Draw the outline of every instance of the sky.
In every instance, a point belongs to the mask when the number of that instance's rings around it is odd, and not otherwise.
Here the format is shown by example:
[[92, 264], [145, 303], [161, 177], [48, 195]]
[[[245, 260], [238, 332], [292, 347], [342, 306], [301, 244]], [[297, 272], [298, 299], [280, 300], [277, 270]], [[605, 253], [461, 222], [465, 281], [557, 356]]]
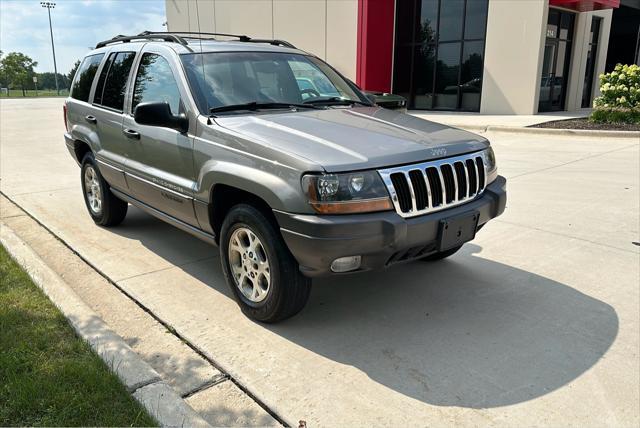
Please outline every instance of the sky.
[[[162, 25], [166, 21], [165, 0], [55, 0], [56, 5], [51, 14], [58, 72], [64, 74], [69, 72], [76, 60], [80, 59], [100, 41], [109, 39], [118, 34], [133, 35], [146, 30], [159, 31], [166, 31]], [[40, 5], [40, 0], [0, 0], [0, 49], [5, 55], [10, 52], [22, 52], [38, 62], [37, 72], [54, 72], [47, 10]]]

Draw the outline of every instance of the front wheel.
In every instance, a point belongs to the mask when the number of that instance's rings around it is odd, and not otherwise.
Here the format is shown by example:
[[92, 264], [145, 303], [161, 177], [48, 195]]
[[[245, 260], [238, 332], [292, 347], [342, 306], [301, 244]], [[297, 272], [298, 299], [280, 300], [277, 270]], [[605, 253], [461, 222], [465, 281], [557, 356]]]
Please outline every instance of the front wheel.
[[226, 280], [243, 312], [250, 317], [261, 322], [272, 323], [291, 317], [300, 311], [305, 305], [310, 294], [311, 280], [301, 274], [296, 261], [286, 246], [277, 229], [267, 217], [253, 206], [241, 204], [231, 209], [225, 218], [221, 229], [220, 242], [221, 261]]

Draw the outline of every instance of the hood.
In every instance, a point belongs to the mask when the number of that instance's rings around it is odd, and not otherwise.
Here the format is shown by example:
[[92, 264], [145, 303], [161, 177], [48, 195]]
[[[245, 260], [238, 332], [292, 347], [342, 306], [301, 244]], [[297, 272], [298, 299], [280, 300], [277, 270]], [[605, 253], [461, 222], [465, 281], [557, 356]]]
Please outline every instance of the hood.
[[320, 165], [328, 172], [336, 172], [386, 167], [419, 162], [462, 154], [483, 149], [488, 146], [487, 140], [477, 135], [461, 130], [432, 122], [399, 112], [375, 107], [356, 107], [281, 113], [217, 117], [215, 121], [221, 126], [237, 133], [247, 139], [269, 145], [273, 149], [301, 157]]

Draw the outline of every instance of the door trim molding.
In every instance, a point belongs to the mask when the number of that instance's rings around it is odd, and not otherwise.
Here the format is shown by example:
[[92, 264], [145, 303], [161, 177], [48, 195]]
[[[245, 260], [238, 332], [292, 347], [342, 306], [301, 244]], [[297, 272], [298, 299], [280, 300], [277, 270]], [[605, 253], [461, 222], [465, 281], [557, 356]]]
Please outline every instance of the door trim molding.
[[214, 235], [205, 232], [180, 220], [150, 206], [112, 187], [111, 191], [119, 198], [137, 207], [151, 215], [172, 225], [210, 244], [217, 246], [216, 240]]
[[154, 187], [167, 192], [182, 198], [186, 200], [194, 200], [194, 196], [186, 195], [175, 190], [154, 182], [131, 173], [125, 170], [125, 176], [132, 178]]

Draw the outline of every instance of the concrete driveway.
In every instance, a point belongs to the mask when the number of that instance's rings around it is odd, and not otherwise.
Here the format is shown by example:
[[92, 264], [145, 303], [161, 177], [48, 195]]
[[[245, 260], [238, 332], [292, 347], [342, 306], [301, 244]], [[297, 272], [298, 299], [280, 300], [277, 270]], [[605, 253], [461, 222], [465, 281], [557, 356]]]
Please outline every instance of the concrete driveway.
[[499, 133], [487, 135], [495, 146], [500, 172], [508, 178], [509, 200], [506, 213], [481, 231], [476, 240], [451, 259], [435, 264], [416, 262], [379, 272], [316, 281], [308, 306], [298, 317], [270, 327], [246, 320], [230, 296], [219, 265], [218, 250], [133, 208], [120, 228], [102, 229], [93, 224], [82, 201], [78, 168], [66, 151], [63, 140], [62, 101], [55, 99], [1, 101], [0, 190], [59, 236], [81, 255], [238, 380], [288, 423], [306, 420], [309, 426], [417, 426], [436, 425], [639, 426], [639, 411], [639, 281], [640, 257], [639, 246], [640, 142], [630, 139], [594, 139]]

